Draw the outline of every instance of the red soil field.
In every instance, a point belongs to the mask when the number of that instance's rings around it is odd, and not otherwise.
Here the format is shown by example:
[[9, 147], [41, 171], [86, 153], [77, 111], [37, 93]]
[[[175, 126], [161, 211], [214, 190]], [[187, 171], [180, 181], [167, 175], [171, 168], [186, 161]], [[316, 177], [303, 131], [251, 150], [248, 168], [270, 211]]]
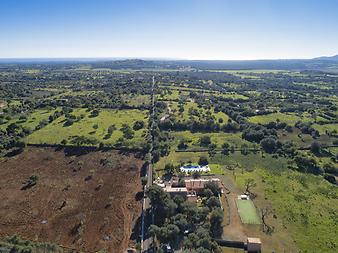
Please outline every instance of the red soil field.
[[[57, 151], [50, 148], [26, 148], [22, 154], [13, 157], [0, 160], [0, 237], [16, 234], [25, 239], [52, 243], [71, 248], [77, 251], [94, 252], [105, 249], [109, 252], [122, 253], [128, 248], [133, 227], [141, 212], [141, 202], [136, 200], [136, 193], [141, 191], [140, 170], [143, 163], [141, 159], [136, 158], [134, 154], [122, 155], [114, 151], [104, 152], [92, 152], [78, 156], [66, 154], [63, 150]], [[23, 190], [24, 183], [32, 175], [39, 176], [36, 185]]]

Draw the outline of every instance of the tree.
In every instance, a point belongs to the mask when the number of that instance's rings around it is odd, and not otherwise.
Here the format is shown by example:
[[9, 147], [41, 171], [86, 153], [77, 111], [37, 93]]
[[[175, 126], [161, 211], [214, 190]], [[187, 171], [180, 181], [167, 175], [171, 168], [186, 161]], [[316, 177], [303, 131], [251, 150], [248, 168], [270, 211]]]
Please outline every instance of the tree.
[[313, 154], [317, 156], [321, 154], [322, 152], [322, 148], [320, 144], [321, 143], [315, 142], [314, 141], [311, 145], [310, 149]]
[[188, 222], [191, 223], [199, 221], [199, 210], [195, 203], [185, 201], [181, 206], [182, 210], [182, 213], [186, 215]]
[[334, 175], [337, 176], [338, 176], [338, 167], [337, 169], [333, 163], [326, 163], [326, 165], [325, 163], [323, 167], [325, 172], [325, 173], [329, 173]]
[[183, 214], [179, 213], [180, 214], [177, 214], [171, 218], [173, 224], [177, 226], [177, 228], [178, 226], [182, 234], [186, 229], [187, 229], [189, 224], [188, 223], [187, 219], [186, 218]]
[[178, 149], [183, 150], [187, 149], [188, 146], [182, 139], [178, 145]]
[[208, 153], [210, 157], [213, 157], [216, 153], [216, 146], [217, 148], [216, 144], [213, 143], [208, 146], [209, 150]]
[[134, 136], [134, 132], [127, 124], [123, 124], [120, 130], [123, 132], [123, 137], [127, 139], [132, 139]]
[[203, 196], [207, 197], [205, 198], [211, 198], [209, 197], [214, 196], [214, 193], [209, 189], [203, 189], [203, 193], [202, 191]]
[[272, 214], [272, 210], [271, 207], [268, 206], [263, 208], [262, 207], [261, 212], [262, 228], [263, 232], [268, 233], [266, 234], [270, 234], [272, 233], [274, 228], [268, 225], [266, 221], [267, 217]]
[[241, 154], [246, 155], [250, 154], [249, 153], [249, 149], [247, 148], [249, 148], [247, 144], [242, 144], [241, 147]]
[[208, 161], [207, 157], [203, 156], [202, 155], [199, 159], [199, 160], [198, 164], [202, 166], [204, 166], [208, 165]]
[[247, 193], [251, 193], [251, 188], [255, 187], [256, 185], [256, 183], [254, 179], [250, 178], [246, 179], [244, 182], [245, 188], [245, 192]]
[[324, 179], [325, 179], [329, 182], [333, 184], [336, 184], [336, 180], [335, 176], [331, 175], [332, 174], [325, 173], [324, 175]]
[[177, 207], [176, 203], [172, 200], [169, 196], [160, 186], [156, 185], [152, 185], [147, 189], [146, 194], [149, 198], [152, 204], [154, 210], [155, 216], [155, 224], [163, 224], [166, 218], [172, 216], [176, 213]]
[[167, 163], [164, 168], [165, 172], [166, 175], [171, 177], [174, 173], [175, 172], [175, 168], [173, 164], [171, 163]]
[[91, 112], [90, 118], [91, 117], [97, 117], [99, 115], [100, 111], [101, 110], [95, 109]]
[[6, 129], [7, 133], [10, 134], [14, 134], [19, 128], [20, 130], [20, 126], [19, 125], [15, 123], [12, 123], [8, 125]]
[[219, 207], [221, 206], [218, 197], [212, 196], [206, 201], [206, 205], [211, 209], [216, 208], [214, 207]]
[[111, 136], [113, 132], [117, 129], [114, 123], [112, 126], [111, 124], [108, 128], [108, 135], [110, 135]]
[[141, 181], [143, 187], [144, 186], [147, 184], [148, 180], [147, 176], [143, 176], [145, 177], [141, 177]]
[[137, 131], [138, 130], [142, 129], [145, 125], [146, 124], [142, 121], [136, 121], [133, 126], [133, 130]]
[[316, 160], [312, 157], [307, 156], [300, 154], [299, 154], [295, 157], [295, 161], [297, 165], [298, 170], [302, 172], [312, 173], [313, 174], [317, 175], [322, 173], [323, 172], [321, 168], [318, 165]]
[[222, 234], [222, 224], [224, 216], [224, 214], [221, 208], [216, 208], [211, 212], [210, 217], [210, 222], [211, 226], [210, 229], [211, 233], [214, 238], [220, 238]]
[[229, 155], [230, 148], [230, 144], [228, 142], [224, 142], [222, 146], [222, 154], [227, 155]]
[[200, 139], [200, 146], [203, 147], [207, 147], [211, 144], [211, 140], [209, 136], [202, 136]]
[[152, 225], [149, 226], [148, 231], [151, 236], [155, 237], [159, 235], [160, 233], [160, 227], [157, 226], [152, 224]]
[[201, 177], [201, 173], [197, 171], [195, 171], [195, 173], [194, 171], [192, 175], [193, 179], [197, 179]]
[[271, 154], [271, 153], [275, 153], [277, 149], [277, 143], [276, 139], [271, 137], [267, 137], [267, 138], [262, 139], [260, 143], [264, 151]]
[[168, 224], [165, 226], [161, 227], [160, 232], [160, 240], [163, 242], [167, 242], [173, 244], [174, 244], [176, 239], [179, 234], [180, 230], [179, 227], [173, 224]]
[[216, 182], [210, 181], [208, 183], [207, 181], [204, 185], [204, 189], [210, 189], [214, 196], [218, 196], [220, 194], [221, 190], [219, 186]]

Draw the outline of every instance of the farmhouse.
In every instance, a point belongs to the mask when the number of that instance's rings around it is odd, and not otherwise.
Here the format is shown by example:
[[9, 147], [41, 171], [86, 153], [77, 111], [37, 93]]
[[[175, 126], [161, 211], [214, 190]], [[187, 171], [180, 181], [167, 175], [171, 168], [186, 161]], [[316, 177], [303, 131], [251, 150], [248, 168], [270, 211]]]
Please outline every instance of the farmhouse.
[[[209, 182], [215, 182], [222, 190], [222, 185], [220, 179], [216, 178], [210, 178], [190, 179], [190, 178], [184, 180], [185, 184], [185, 186], [178, 186], [178, 180], [176, 179], [172, 179], [171, 183], [163, 183], [159, 181], [156, 182], [156, 184], [162, 187], [165, 192], [172, 196], [179, 195], [187, 199], [188, 201], [195, 202], [197, 201], [197, 195], [202, 193], [206, 183]], [[223, 190], [220, 191], [223, 192]]]
[[167, 185], [164, 189], [165, 193], [166, 192], [172, 197], [176, 195], [179, 195], [185, 198], [187, 197], [188, 193], [188, 191], [186, 187], [171, 187], [171, 185]]
[[220, 179], [218, 178], [202, 178], [198, 179], [186, 179], [185, 182], [186, 187], [188, 191], [194, 191], [198, 194], [202, 192], [204, 188], [206, 183], [209, 182], [215, 182], [222, 190], [222, 185]]
[[188, 164], [190, 165], [185, 165], [180, 167], [180, 171], [185, 173], [200, 172], [210, 172], [210, 169], [208, 165], [203, 166], [199, 165], [194, 165]]

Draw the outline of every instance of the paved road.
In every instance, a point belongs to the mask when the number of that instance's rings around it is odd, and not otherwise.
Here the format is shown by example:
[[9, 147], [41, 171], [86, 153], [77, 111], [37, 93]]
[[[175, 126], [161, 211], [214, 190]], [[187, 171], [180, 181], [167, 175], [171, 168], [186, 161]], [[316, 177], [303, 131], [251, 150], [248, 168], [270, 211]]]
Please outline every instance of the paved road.
[[[148, 227], [151, 225], [152, 221], [152, 209], [150, 200], [146, 195], [143, 200], [142, 221], [141, 242], [141, 246], [142, 252], [152, 252], [152, 238], [147, 235]], [[153, 140], [152, 131], [154, 126], [155, 106], [155, 92], [154, 94], [155, 79], [153, 75], [152, 80], [152, 86], [151, 91], [152, 89], [151, 101], [152, 99], [151, 106], [151, 114], [150, 112], [151, 121], [149, 130], [151, 135], [151, 140], [149, 152], [148, 154], [150, 162], [147, 169], [147, 179], [148, 179], [147, 183], [145, 187], [145, 190], [150, 187], [153, 183], [153, 171], [152, 158], [153, 144]]]

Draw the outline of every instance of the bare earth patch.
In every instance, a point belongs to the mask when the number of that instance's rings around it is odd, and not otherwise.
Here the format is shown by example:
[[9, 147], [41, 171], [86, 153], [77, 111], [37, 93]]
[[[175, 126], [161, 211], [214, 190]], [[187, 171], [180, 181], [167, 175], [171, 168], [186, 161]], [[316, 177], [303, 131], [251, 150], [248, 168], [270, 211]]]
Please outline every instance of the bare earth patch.
[[[140, 171], [143, 161], [132, 155], [121, 155], [116, 152], [93, 152], [78, 156], [66, 156], [64, 152], [46, 148], [27, 148], [23, 153], [15, 157], [0, 160], [0, 194], [1, 198], [0, 205], [0, 237], [16, 234], [27, 239], [53, 243], [83, 251], [94, 252], [105, 248], [110, 252], [123, 252], [128, 246], [134, 222], [139, 217], [141, 210], [141, 202], [136, 200], [135, 196], [137, 192], [141, 190], [140, 177]], [[36, 185], [22, 190], [23, 182], [35, 174], [38, 178]]]

